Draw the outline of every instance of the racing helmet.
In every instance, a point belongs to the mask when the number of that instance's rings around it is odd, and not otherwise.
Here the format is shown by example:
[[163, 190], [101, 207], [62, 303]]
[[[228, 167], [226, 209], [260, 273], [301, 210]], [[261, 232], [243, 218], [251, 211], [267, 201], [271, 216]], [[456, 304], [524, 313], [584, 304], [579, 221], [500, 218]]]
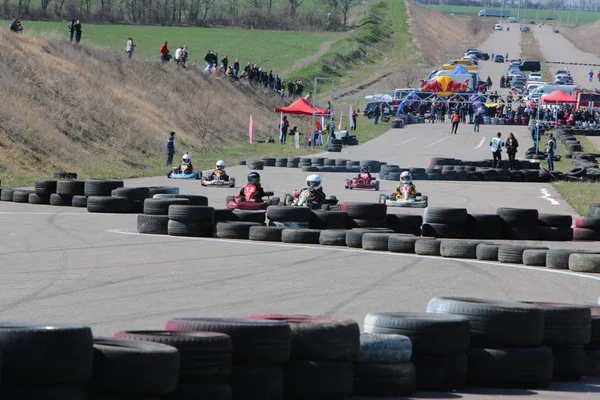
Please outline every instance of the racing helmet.
[[316, 174], [312, 174], [307, 177], [306, 180], [307, 187], [312, 190], [317, 190], [321, 188], [321, 182], [322, 180], [320, 176]]
[[255, 185], [260, 184], [260, 174], [256, 172], [253, 171], [248, 174], [247, 179], [248, 183], [253, 184]]
[[369, 173], [370, 171], [370, 167], [368, 165], [364, 165], [360, 167], [360, 172], [363, 173]]
[[216, 169], [222, 169], [220, 170], [224, 169], [226, 165], [224, 161], [222, 160], [218, 160], [216, 163]]
[[190, 162], [191, 160], [191, 156], [186, 152], [183, 156], [183, 161], [186, 162]]
[[405, 171], [400, 174], [400, 181], [403, 183], [411, 183], [412, 179], [412, 176], [410, 172], [409, 171]]

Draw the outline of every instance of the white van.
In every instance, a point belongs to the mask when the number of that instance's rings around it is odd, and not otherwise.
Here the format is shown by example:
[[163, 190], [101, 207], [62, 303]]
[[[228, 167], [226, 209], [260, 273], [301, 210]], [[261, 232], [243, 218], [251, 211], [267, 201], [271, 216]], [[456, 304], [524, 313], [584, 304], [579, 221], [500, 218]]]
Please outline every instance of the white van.
[[575, 85], [564, 85], [550, 84], [544, 83], [535, 89], [529, 92], [529, 94], [527, 97], [528, 100], [533, 100], [537, 101], [540, 97], [544, 95], [549, 94], [556, 90], [560, 90], [572, 96], [575, 90], [579, 89], [579, 87]]

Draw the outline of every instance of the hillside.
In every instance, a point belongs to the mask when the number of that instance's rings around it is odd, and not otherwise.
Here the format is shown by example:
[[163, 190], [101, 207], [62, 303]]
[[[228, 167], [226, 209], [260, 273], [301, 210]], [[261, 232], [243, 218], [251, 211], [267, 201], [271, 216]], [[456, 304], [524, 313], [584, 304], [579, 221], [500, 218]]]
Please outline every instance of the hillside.
[[206, 76], [199, 71], [179, 69], [174, 66], [127, 59], [124, 53], [115, 53], [85, 45], [73, 46], [62, 38], [19, 35], [0, 29], [0, 95], [0, 175], [3, 187], [30, 178], [46, 176], [55, 170], [69, 170], [81, 172], [86, 176], [136, 176], [156, 172], [164, 163], [164, 141], [169, 131], [176, 130], [179, 149], [193, 147], [199, 150], [211, 150], [228, 142], [239, 141], [247, 132], [249, 114], [253, 114], [255, 132], [260, 135], [271, 131], [273, 123], [273, 108], [284, 102], [273, 93], [242, 83], [236, 84]]
[[561, 28], [561, 33], [575, 46], [581, 50], [595, 55], [600, 57], [600, 20], [590, 24], [580, 26], [576, 28]]

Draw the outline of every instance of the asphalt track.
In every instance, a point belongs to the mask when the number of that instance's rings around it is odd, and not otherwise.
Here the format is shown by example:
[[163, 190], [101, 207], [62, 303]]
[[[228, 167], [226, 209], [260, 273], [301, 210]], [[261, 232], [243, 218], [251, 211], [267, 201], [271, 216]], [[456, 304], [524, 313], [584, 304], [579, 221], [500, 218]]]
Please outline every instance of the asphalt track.
[[[301, 313], [337, 315], [352, 318], [361, 323], [369, 311], [424, 311], [430, 297], [442, 295], [597, 304], [600, 293], [600, 276], [481, 262], [336, 248], [241, 241], [142, 235], [136, 234], [136, 215], [91, 214], [79, 209], [0, 202], [0, 268], [3, 284], [0, 293], [0, 312], [6, 321], [47, 321], [85, 324], [92, 327], [95, 335], [110, 335], [122, 329], [161, 329], [169, 318], [189, 316], [242, 316], [259, 313]], [[483, 126], [479, 134], [470, 133], [470, 125], [460, 125], [458, 135], [449, 136], [450, 125], [446, 124], [414, 125], [390, 131], [376, 140], [341, 153], [326, 156], [353, 159], [375, 159], [405, 166], [426, 166], [432, 156], [451, 156], [475, 160], [489, 157], [488, 140], [498, 130], [505, 136], [511, 129], [522, 142], [522, 150], [528, 146], [525, 127]], [[542, 212], [577, 214], [547, 183], [418, 182], [419, 190], [428, 195], [432, 206], [466, 207], [472, 212], [493, 212], [500, 206], [537, 208]], [[509, 398], [519, 395], [548, 399], [595, 398], [600, 390], [600, 380], [586, 380], [581, 383], [553, 385], [549, 391], [497, 390], [470, 390], [464, 393], [419, 394], [414, 398]], [[126, 186], [157, 185], [179, 185], [182, 193], [208, 195], [211, 205], [222, 208], [225, 196], [240, 189], [201, 188], [198, 181], [179, 181], [156, 177], [127, 180]], [[262, 173], [264, 187], [280, 195], [300, 186], [307, 174], [299, 170], [267, 167]], [[377, 192], [344, 191], [343, 180], [348, 174], [324, 173], [324, 186], [327, 193], [336, 195], [340, 200], [376, 201]], [[497, 32], [481, 47], [489, 51], [488, 46], [511, 52], [500, 46], [508, 42]], [[554, 247], [597, 249], [598, 243], [550, 243]], [[227, 170], [241, 185], [248, 170], [244, 167], [234, 167]], [[482, 66], [483, 73], [493, 75], [499, 65], [489, 64]], [[383, 182], [382, 191], [391, 191], [396, 183]], [[553, 204], [547, 199], [548, 195], [559, 204]], [[423, 210], [408, 210], [419, 214]]]

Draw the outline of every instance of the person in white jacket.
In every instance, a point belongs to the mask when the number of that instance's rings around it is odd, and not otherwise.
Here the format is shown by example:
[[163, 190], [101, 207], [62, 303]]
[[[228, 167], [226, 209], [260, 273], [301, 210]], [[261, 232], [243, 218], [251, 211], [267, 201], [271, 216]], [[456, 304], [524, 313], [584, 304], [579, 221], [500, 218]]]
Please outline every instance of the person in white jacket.
[[491, 149], [493, 156], [493, 168], [500, 168], [501, 160], [501, 149], [504, 145], [501, 139], [501, 134], [499, 131], [496, 138], [495, 136], [490, 142]]
[[129, 37], [126, 43], [125, 51], [128, 55], [128, 58], [132, 58], [133, 53], [136, 45], [135, 44], [133, 40], [133, 38]]

